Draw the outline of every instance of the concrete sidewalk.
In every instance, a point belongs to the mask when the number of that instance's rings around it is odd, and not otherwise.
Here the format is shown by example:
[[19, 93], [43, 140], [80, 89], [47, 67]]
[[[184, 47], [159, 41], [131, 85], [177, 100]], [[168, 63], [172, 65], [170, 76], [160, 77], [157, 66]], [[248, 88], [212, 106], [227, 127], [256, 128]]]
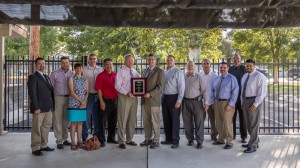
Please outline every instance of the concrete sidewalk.
[[[79, 167], [90, 168], [148, 168], [200, 168], [268, 168], [300, 168], [300, 135], [260, 135], [260, 147], [257, 152], [250, 154], [244, 154], [240, 142], [236, 140], [232, 149], [226, 150], [221, 146], [212, 145], [212, 141], [206, 135], [202, 149], [197, 149], [186, 145], [187, 141], [184, 136], [181, 136], [180, 145], [179, 149], [171, 149], [169, 145], [162, 145], [157, 149], [154, 150], [149, 148], [136, 146], [137, 147], [127, 146], [126, 150], [121, 150], [118, 145], [112, 144], [107, 144], [107, 146], [98, 150], [89, 152], [84, 150], [72, 151], [67, 147], [61, 151], [57, 149], [53, 152], [44, 152], [43, 156], [38, 157], [31, 154], [30, 143], [30, 133], [9, 133], [0, 137], [0, 168], [51, 168], [55, 167], [64, 168], [74, 168]], [[52, 132], [49, 136], [49, 147], [56, 147], [55, 140]], [[135, 135], [134, 139], [138, 144], [144, 140], [143, 135]]]

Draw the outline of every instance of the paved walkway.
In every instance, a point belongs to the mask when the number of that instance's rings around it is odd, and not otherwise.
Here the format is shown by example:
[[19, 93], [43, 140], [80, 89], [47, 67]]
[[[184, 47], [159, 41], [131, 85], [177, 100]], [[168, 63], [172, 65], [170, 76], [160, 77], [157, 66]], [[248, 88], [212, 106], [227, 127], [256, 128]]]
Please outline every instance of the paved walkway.
[[[129, 146], [124, 150], [119, 149], [117, 145], [109, 144], [104, 148], [90, 152], [82, 150], [76, 151], [72, 151], [68, 148], [61, 150], [56, 149], [54, 152], [44, 152], [44, 156], [39, 157], [31, 155], [30, 144], [30, 133], [9, 133], [0, 137], [0, 168], [78, 168], [82, 167], [86, 168], [149, 168], [219, 168], [300, 168], [300, 135], [261, 135], [260, 138], [261, 143], [257, 152], [250, 154], [244, 154], [241, 147], [241, 143], [236, 140], [232, 149], [224, 150], [222, 146], [218, 146], [212, 145], [212, 141], [206, 136], [202, 149], [197, 149], [186, 145], [187, 142], [184, 136], [181, 136], [180, 147], [177, 149], [171, 149], [169, 145], [163, 145], [159, 148], [154, 150], [139, 146], [133, 147]], [[49, 146], [53, 147], [57, 146], [52, 132], [49, 138]], [[143, 135], [135, 135], [134, 140], [138, 143], [143, 141]]]

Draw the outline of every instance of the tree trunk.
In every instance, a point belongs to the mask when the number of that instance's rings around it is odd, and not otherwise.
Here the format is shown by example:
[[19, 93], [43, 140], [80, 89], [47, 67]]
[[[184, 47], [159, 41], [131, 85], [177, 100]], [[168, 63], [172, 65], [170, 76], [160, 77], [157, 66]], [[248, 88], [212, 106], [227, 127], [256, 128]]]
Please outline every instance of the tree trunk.
[[273, 75], [274, 78], [273, 83], [278, 83], [279, 82], [279, 78], [278, 80], [279, 77], [278, 75], [279, 67], [279, 61], [277, 58], [274, 62], [274, 66]]

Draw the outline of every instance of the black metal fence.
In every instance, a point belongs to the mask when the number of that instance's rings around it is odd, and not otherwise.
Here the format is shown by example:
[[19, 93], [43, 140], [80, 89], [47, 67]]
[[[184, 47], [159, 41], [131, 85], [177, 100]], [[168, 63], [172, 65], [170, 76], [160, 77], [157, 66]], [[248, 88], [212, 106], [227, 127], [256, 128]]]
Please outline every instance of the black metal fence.
[[[300, 133], [300, 99], [299, 95], [300, 91], [300, 70], [294, 70], [300, 67], [300, 62], [264, 63], [257, 62], [257, 69], [267, 76], [268, 82], [268, 93], [263, 103], [263, 110], [261, 120], [260, 129], [260, 133], [271, 134]], [[34, 71], [34, 61], [21, 59], [18, 57], [5, 60], [5, 103], [4, 126], [5, 130], [14, 131], [28, 131], [31, 127], [31, 117], [28, 106], [28, 98], [27, 79], [28, 75]], [[50, 74], [52, 71], [60, 68], [60, 64], [59, 59], [47, 58], [46, 60], [46, 74]], [[137, 133], [143, 133], [143, 128], [141, 107], [139, 102], [136, 126]], [[141, 72], [147, 65], [145, 60], [137, 58], [135, 66], [138, 72]], [[177, 60], [176, 66], [185, 71], [186, 60]], [[215, 73], [219, 74], [219, 61], [212, 63], [212, 69]], [[86, 57], [82, 57], [79, 59], [70, 61], [72, 67], [75, 62], [82, 62], [86, 64]], [[202, 69], [201, 62], [197, 60], [195, 60], [196, 70], [198, 72]], [[206, 133], [210, 133], [210, 124], [207, 118], [205, 124], [205, 129]], [[124, 64], [121, 62], [114, 63], [114, 68], [116, 72]], [[158, 65], [165, 70], [165, 61], [160, 59]], [[98, 64], [102, 67], [102, 60], [98, 60]], [[181, 128], [183, 131], [183, 124], [181, 121]], [[163, 127], [162, 122], [161, 125]]]

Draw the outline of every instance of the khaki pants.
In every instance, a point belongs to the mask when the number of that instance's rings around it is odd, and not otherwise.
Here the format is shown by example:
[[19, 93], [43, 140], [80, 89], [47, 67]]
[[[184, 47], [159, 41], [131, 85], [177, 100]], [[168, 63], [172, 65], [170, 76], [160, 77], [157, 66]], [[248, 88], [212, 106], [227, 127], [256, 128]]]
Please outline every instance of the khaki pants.
[[[211, 139], [217, 139], [218, 133], [218, 132], [215, 125], [215, 113], [214, 115], [213, 105], [209, 105], [209, 107], [207, 111], [209, 120], [211, 125]], [[206, 116], [204, 111], [204, 119], [205, 121], [205, 116]]]
[[[160, 138], [160, 107], [155, 107], [146, 105], [142, 105], [143, 118], [143, 122], [145, 134], [145, 140], [152, 140], [152, 136], [154, 142], [159, 142]], [[154, 136], [153, 138], [153, 134], [154, 132]]]
[[39, 150], [40, 150], [40, 148], [47, 148], [49, 129], [50, 131], [51, 119], [51, 111], [49, 112], [45, 112], [38, 114], [33, 114], [32, 126], [31, 133], [31, 148], [33, 152]]
[[214, 106], [216, 125], [217, 130], [219, 134], [218, 141], [222, 143], [225, 143], [225, 139], [227, 144], [231, 144], [232, 146], [233, 136], [233, 123], [232, 119], [234, 114], [235, 108], [233, 107], [231, 111], [225, 111], [225, 107], [228, 103], [228, 101], [218, 101], [217, 99], [214, 105]]
[[117, 117], [118, 125], [118, 143], [121, 144], [125, 142], [125, 132], [126, 134], [126, 142], [128, 142], [132, 141], [135, 129], [136, 118], [137, 114], [137, 99], [136, 97], [134, 98], [129, 97], [122, 94], [118, 94], [118, 107], [117, 111], [118, 111]]
[[53, 122], [54, 134], [56, 139], [56, 143], [59, 144], [61, 144], [68, 139], [68, 124], [69, 126], [68, 120], [68, 116], [67, 111], [69, 98], [67, 97], [55, 95], [54, 100], [55, 98], [55, 110], [53, 113]]

